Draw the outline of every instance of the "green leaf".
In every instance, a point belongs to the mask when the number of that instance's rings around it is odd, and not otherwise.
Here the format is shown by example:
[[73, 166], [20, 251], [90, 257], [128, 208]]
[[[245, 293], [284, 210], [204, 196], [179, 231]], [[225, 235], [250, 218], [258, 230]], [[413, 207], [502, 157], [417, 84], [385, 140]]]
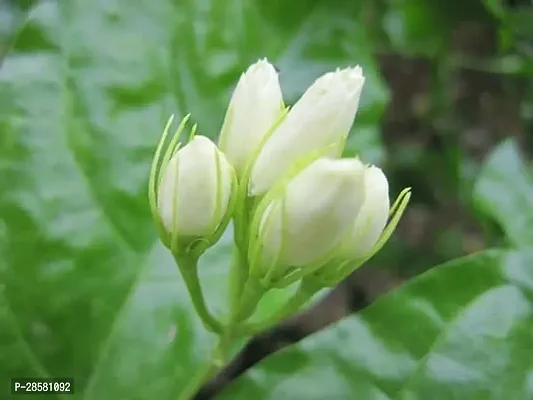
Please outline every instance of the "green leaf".
[[[0, 374], [4, 381], [10, 376], [74, 376], [79, 398], [173, 398], [205, 356], [214, 338], [205, 333], [194, 314], [177, 270], [167, 252], [156, 240], [147, 204], [146, 187], [150, 161], [164, 122], [171, 112], [185, 113], [190, 107], [179, 99], [188, 91], [172, 92], [177, 76], [172, 76], [170, 42], [174, 28], [169, 1], [153, 9], [148, 2], [138, 1], [126, 8], [107, 2], [99, 3], [71, 2], [44, 2], [32, 9], [27, 24], [2, 68], [0, 76], [1, 184], [0, 202], [2, 257], [0, 263]], [[225, 274], [229, 253], [227, 244], [206, 261], [204, 283], [220, 304], [224, 295], [216, 290]]]
[[490, 12], [495, 16], [499, 18], [504, 18], [506, 13], [506, 11], [503, 3], [502, 0], [483, 0], [483, 3], [489, 12]]
[[431, 59], [432, 61], [437, 62], [436, 58], [442, 58], [443, 67], [450, 62], [449, 58], [454, 53], [453, 49], [457, 40], [455, 31], [461, 27], [467, 19], [478, 22], [486, 17], [484, 7], [478, 2], [463, 2], [459, 5], [455, 2], [445, 2], [437, 0], [389, 0], [382, 3], [381, 21], [382, 29], [392, 50], [411, 57], [420, 56]]
[[446, 42], [447, 35], [446, 31], [450, 26], [449, 16], [443, 13], [443, 4], [432, 1], [410, 0], [397, 0], [391, 2], [391, 6], [387, 8], [383, 16], [383, 22], [384, 28], [394, 49], [407, 54], [418, 54], [435, 57], [441, 51]]
[[27, 11], [38, 0], [18, 0], [16, 1], [9, 0], [0, 2], [0, 67], [6, 54], [9, 50], [12, 44], [25, 20]]
[[496, 220], [503, 229], [512, 246], [521, 247], [529, 247], [533, 242], [533, 179], [530, 171], [525, 164], [515, 141], [511, 139], [507, 139], [498, 146], [490, 155], [486, 161], [480, 173], [474, 189], [474, 199], [477, 205], [489, 216]]
[[458, 399], [479, 400], [530, 399], [533, 395], [531, 380], [533, 372], [533, 251], [522, 252], [493, 250], [466, 257], [440, 266], [420, 276], [394, 292], [382, 298], [366, 310], [269, 358], [257, 368], [253, 369], [225, 392], [222, 399], [246, 399], [250, 398], [273, 399], [287, 398], [310, 399], [347, 399], [356, 397], [367, 400]]
[[[166, 119], [174, 112], [177, 120], [190, 112], [199, 125], [199, 133], [216, 137], [234, 84], [245, 66], [265, 55], [281, 68], [285, 95], [292, 101], [320, 74], [338, 66], [362, 63], [368, 78], [351, 151], [379, 156], [381, 148], [375, 127], [388, 99], [362, 25], [353, 23], [346, 9], [327, 3], [291, 8], [292, 18], [286, 18], [285, 2], [181, 1], [120, 0], [88, 2], [84, 0], [38, 2], [32, 6], [0, 70], [0, 377], [3, 382], [11, 376], [74, 376], [78, 399], [173, 399], [202, 362], [213, 343], [194, 314], [182, 281], [167, 251], [158, 243], [148, 207], [147, 188], [150, 162]], [[202, 280], [212, 308], [219, 314], [224, 312], [230, 241], [229, 233], [202, 263]], [[279, 304], [275, 292], [266, 304]], [[358, 130], [366, 130], [363, 140], [356, 139]]]

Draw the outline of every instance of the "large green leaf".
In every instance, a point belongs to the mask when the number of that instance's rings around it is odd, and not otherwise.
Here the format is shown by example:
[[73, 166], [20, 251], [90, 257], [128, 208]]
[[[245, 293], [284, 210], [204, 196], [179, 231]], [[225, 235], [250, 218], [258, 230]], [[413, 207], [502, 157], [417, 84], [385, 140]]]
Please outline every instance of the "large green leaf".
[[469, 400], [527, 400], [533, 398], [533, 334], [533, 252], [499, 251], [494, 250], [474, 255], [445, 264], [422, 275], [398, 290], [384, 297], [366, 310], [271, 357], [238, 381], [221, 397], [228, 399], [347, 399], [358, 398], [368, 400], [460, 399]]
[[509, 138], [503, 142], [491, 153], [481, 171], [474, 189], [474, 199], [479, 207], [487, 214], [499, 223], [512, 245], [518, 247], [524, 246], [529, 247], [533, 245], [533, 178], [530, 171], [525, 164], [515, 141]]
[[[375, 129], [387, 98], [361, 26], [355, 22], [357, 8], [321, 5], [309, 9], [304, 1], [288, 9], [283, 1], [250, 3], [229, 1], [70, 0], [44, 1], [32, 7], [0, 70], [0, 380], [4, 382], [9, 376], [74, 376], [79, 399], [172, 399], [202, 361], [214, 338], [205, 332], [195, 316], [178, 273], [166, 250], [157, 241], [148, 210], [146, 191], [149, 164], [157, 141], [170, 112], [180, 117], [191, 111], [201, 134], [216, 136], [232, 86], [243, 68], [261, 56], [267, 56], [281, 68], [285, 94], [291, 103], [319, 73], [338, 66], [362, 62], [368, 77], [356, 132], [349, 151], [361, 152], [369, 162], [379, 158], [380, 148]], [[231, 237], [227, 237], [202, 263], [203, 282], [215, 311], [222, 312]]]

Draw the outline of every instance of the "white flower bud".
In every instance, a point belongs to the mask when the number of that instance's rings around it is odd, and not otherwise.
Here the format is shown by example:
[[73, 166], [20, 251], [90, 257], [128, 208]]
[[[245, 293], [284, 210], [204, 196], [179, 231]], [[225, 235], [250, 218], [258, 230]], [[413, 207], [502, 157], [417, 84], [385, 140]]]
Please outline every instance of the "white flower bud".
[[224, 121], [219, 142], [219, 147], [226, 155], [228, 160], [234, 167], [237, 173], [241, 173], [249, 161], [252, 154], [269, 130], [280, 117], [284, 106], [277, 71], [266, 59], [262, 59], [249, 67], [241, 76], [232, 96]]
[[[364, 80], [361, 67], [354, 67], [327, 73], [316, 80], [308, 89], [289, 112], [285, 119], [276, 129], [261, 150], [252, 170], [249, 194], [253, 196], [264, 194], [293, 164], [297, 160], [303, 156], [325, 148], [329, 145], [339, 142], [350, 131], [357, 109]], [[339, 156], [343, 150], [340, 145], [330, 156]]]
[[363, 183], [364, 165], [357, 159], [329, 159], [323, 158], [314, 162], [298, 174], [288, 183], [282, 196], [274, 199], [266, 208], [260, 219], [258, 240], [260, 245], [259, 262], [262, 268], [270, 268], [272, 262], [277, 261], [276, 266], [303, 266], [320, 260], [335, 248], [350, 230], [364, 200], [364, 187]]
[[230, 201], [233, 175], [232, 168], [225, 157], [211, 140], [204, 136], [195, 136], [191, 141], [173, 155], [162, 175], [161, 183], [158, 189], [158, 209], [165, 229], [169, 232], [175, 232], [180, 236], [208, 236], [213, 234], [225, 215]]
[[365, 199], [354, 225], [351, 237], [347, 242], [346, 250], [348, 259], [357, 259], [367, 256], [374, 246], [382, 233], [387, 223], [389, 214], [390, 206], [388, 181], [382, 170], [374, 166], [367, 168], [364, 175]]

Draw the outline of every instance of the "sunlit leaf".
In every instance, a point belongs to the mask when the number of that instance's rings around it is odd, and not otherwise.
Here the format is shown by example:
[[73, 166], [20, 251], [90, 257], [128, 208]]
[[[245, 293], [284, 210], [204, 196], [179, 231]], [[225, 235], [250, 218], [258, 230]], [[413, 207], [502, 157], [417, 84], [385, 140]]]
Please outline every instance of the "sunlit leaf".
[[490, 155], [480, 173], [474, 189], [474, 199], [481, 209], [490, 217], [497, 221], [504, 231], [511, 244], [518, 247], [524, 246], [528, 247], [533, 245], [533, 179], [531, 172], [525, 164], [516, 143], [512, 139], [508, 139], [499, 145]]

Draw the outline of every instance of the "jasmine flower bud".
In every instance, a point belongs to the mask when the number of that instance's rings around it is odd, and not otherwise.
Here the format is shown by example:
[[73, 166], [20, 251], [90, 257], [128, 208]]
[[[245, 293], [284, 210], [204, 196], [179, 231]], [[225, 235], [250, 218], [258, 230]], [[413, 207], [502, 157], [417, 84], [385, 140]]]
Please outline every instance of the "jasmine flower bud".
[[266, 206], [259, 206], [255, 222], [257, 240], [251, 254], [252, 267], [261, 270], [259, 276], [270, 276], [275, 279], [283, 277], [285, 271], [290, 267], [303, 267], [316, 262], [324, 263], [333, 256], [336, 247], [350, 231], [364, 201], [364, 165], [357, 159], [331, 159], [323, 158], [315, 161], [300, 172], [288, 182], [280, 194], [268, 194], [265, 198]]
[[234, 91], [226, 113], [219, 141], [220, 149], [226, 154], [227, 158], [239, 175], [243, 172], [261, 141], [280, 117], [284, 108], [282, 94], [276, 69], [265, 58], [252, 65], [242, 74]]
[[307, 90], [290, 111], [263, 146], [254, 164], [251, 174], [251, 180], [249, 188], [249, 195], [254, 196], [265, 194], [297, 160], [306, 155], [335, 143], [339, 143], [329, 156], [338, 157], [342, 152], [344, 139], [349, 132], [353, 123], [358, 106], [364, 79], [361, 68], [357, 66], [327, 73], [316, 80]]
[[161, 180], [158, 190], [158, 198], [157, 205], [164, 228], [171, 234], [180, 237], [208, 237], [214, 233], [224, 218], [230, 202], [233, 173], [232, 168], [225, 157], [211, 140], [203, 136], [195, 136], [190, 142], [176, 152], [170, 159], [161, 176]]

